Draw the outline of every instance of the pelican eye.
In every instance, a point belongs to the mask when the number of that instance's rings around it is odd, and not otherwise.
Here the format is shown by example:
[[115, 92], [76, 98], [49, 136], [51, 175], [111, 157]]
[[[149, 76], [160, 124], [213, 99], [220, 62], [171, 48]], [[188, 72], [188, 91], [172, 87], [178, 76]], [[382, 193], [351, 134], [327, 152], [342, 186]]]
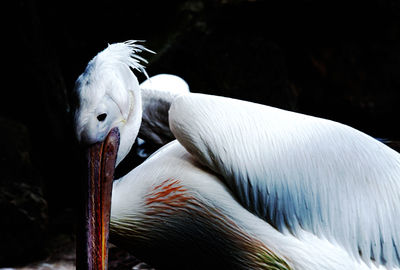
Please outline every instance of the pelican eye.
[[107, 116], [107, 114], [105, 113], [101, 113], [103, 114], [99, 114], [97, 117], [98, 121], [102, 121], [101, 122], [105, 120]]

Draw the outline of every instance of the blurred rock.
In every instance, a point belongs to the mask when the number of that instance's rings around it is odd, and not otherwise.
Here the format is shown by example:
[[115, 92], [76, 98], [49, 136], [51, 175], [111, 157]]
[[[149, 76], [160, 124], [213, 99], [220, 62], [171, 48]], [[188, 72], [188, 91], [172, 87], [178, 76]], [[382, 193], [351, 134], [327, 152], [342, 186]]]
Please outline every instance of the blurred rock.
[[[72, 207], [70, 196], [74, 189], [74, 179], [71, 167], [76, 164], [76, 159], [72, 158], [74, 148], [67, 96], [67, 90], [64, 82], [64, 78], [59, 63], [59, 57], [54, 50], [52, 42], [49, 38], [51, 34], [45, 32], [42, 20], [42, 11], [40, 4], [33, 0], [19, 0], [12, 3], [10, 11], [16, 15], [11, 18], [11, 22], [14, 27], [12, 33], [13, 44], [11, 49], [8, 79], [15, 82], [3, 95], [0, 99], [0, 113], [9, 118], [15, 119], [22, 123], [28, 128], [32, 145], [32, 153], [31, 158], [42, 175], [44, 184], [46, 188], [44, 195], [49, 203], [49, 210], [51, 214], [60, 212], [66, 207]], [[58, 192], [61, 183], [64, 183], [62, 192]], [[47, 9], [51, 9], [51, 5], [43, 4]]]
[[[19, 137], [29, 142], [29, 151], [24, 148], [22, 157], [28, 160], [26, 167], [31, 169], [31, 173], [26, 173], [24, 169], [20, 169], [21, 158], [17, 156], [5, 166], [12, 172], [10, 181], [1, 186], [7, 191], [3, 198], [7, 203], [1, 205], [8, 220], [6, 224], [0, 226], [8, 226], [8, 235], [2, 235], [7, 241], [0, 241], [0, 261], [7, 260], [9, 266], [35, 261], [48, 255], [47, 245], [50, 238], [59, 233], [73, 233], [74, 220], [70, 218], [57, 222], [64, 215], [65, 211], [74, 208], [76, 184], [76, 166], [78, 158], [75, 152], [72, 127], [67, 98], [67, 90], [65, 86], [63, 74], [59, 64], [59, 57], [55, 51], [50, 36], [53, 34], [45, 32], [42, 20], [43, 13], [52, 8], [50, 3], [41, 3], [47, 9], [43, 10], [36, 0], [18, 0], [11, 3], [9, 11], [13, 15], [9, 17], [8, 38], [11, 42], [7, 42], [8, 50], [6, 57], [8, 61], [7, 78], [12, 84], [1, 94], [0, 103], [0, 115], [19, 122], [13, 130], [16, 144], [20, 141]], [[17, 155], [14, 149], [17, 145], [6, 145], [9, 149], [4, 155]], [[23, 171], [24, 177], [18, 177]], [[10, 196], [18, 199], [10, 200]], [[14, 252], [13, 256], [8, 255]]]
[[[65, 235], [60, 235], [50, 240], [46, 249], [50, 248], [48, 256], [44, 259], [22, 265], [15, 267], [0, 268], [0, 270], [72, 270], [76, 269], [75, 258], [76, 260], [75, 247], [75, 243], [74, 239]], [[124, 250], [116, 246], [110, 244], [109, 253], [108, 270], [128, 270], [132, 269], [141, 270], [156, 270], [145, 263], [141, 262], [133, 256]]]
[[112, 244], [110, 244], [109, 255], [109, 260], [108, 264], [109, 270], [120, 270], [131, 269], [142, 262], [124, 250]]
[[14, 121], [0, 118], [0, 169], [1, 173], [0, 180], [0, 212], [2, 216], [0, 224], [0, 265], [4, 265], [12, 263], [22, 263], [30, 260], [42, 254], [44, 242], [47, 219], [47, 204], [43, 196], [43, 188], [41, 178], [35, 170], [31, 161], [31, 154], [29, 136], [26, 127]]

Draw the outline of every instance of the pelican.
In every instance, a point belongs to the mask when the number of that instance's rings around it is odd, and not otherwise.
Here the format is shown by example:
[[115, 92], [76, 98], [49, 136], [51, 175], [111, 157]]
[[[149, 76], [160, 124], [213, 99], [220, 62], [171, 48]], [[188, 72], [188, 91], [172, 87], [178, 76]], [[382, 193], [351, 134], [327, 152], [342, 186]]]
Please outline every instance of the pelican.
[[[89, 146], [89, 167], [86, 233], [87, 269], [107, 269], [107, 253], [108, 225], [111, 240], [158, 269], [296, 269], [301, 270], [330, 269], [400, 269], [400, 154], [364, 133], [341, 123], [254, 103], [223, 97], [194, 93], [162, 93], [156, 90], [147, 93], [154, 102], [142, 102], [142, 90], [132, 70], [145, 73], [144, 60], [138, 54], [146, 48], [134, 40], [110, 45], [91, 60], [82, 75], [77, 79], [74, 92], [79, 101], [75, 111], [76, 136], [80, 142]], [[145, 126], [153, 126], [158, 123], [168, 123], [168, 130], [177, 140], [167, 143], [140, 165], [121, 178], [112, 181], [114, 169], [128, 153], [140, 130], [155, 138], [164, 131], [166, 126], [158, 130], [140, 129]], [[143, 115], [151, 103], [152, 118]]]

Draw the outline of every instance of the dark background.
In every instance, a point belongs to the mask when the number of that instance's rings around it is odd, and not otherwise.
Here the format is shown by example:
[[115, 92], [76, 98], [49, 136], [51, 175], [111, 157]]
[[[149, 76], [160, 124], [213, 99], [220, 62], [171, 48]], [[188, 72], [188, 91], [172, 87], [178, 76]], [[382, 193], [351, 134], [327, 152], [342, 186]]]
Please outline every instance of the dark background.
[[[254, 1], [233, 0], [193, 1], [99, 1], [90, 2], [17, 0], [2, 8], [2, 42], [5, 47], [1, 57], [4, 67], [0, 102], [0, 267], [27, 263], [49, 257], [56, 249], [69, 249], [74, 242], [78, 173], [81, 157], [74, 139], [69, 103], [69, 96], [76, 79], [83, 71], [88, 61], [109, 44], [132, 39], [146, 40], [146, 46], [158, 54], [146, 53], [142, 55], [149, 60], [147, 71], [150, 76], [160, 73], [172, 73], [180, 76], [188, 82], [192, 91], [233, 97], [327, 118], [348, 124], [375, 137], [399, 140], [398, 118], [400, 111], [400, 1], [382, 0], [351, 2], [310, 0]], [[144, 79], [143, 75], [137, 74], [140, 81]]]

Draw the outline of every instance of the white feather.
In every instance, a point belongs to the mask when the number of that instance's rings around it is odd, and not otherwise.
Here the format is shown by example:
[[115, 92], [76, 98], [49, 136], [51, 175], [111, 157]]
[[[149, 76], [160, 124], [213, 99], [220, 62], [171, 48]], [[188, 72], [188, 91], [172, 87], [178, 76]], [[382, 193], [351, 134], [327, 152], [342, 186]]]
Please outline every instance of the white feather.
[[[321, 237], [300, 228], [295, 236], [289, 233], [282, 233], [276, 230], [268, 223], [252, 214], [234, 199], [231, 192], [218, 176], [205, 170], [196, 161], [176, 140], [157, 151], [141, 165], [119, 180], [114, 182], [113, 190], [111, 216], [111, 231], [113, 235], [117, 234], [123, 236], [125, 240], [125, 248], [145, 251], [151, 254], [151, 245], [138, 246], [139, 239], [147, 236], [136, 232], [144, 228], [143, 222], [146, 218], [147, 205], [145, 199], [153, 188], [166, 179], [178, 179], [187, 192], [212, 207], [219, 209], [226, 219], [230, 219], [245, 232], [259, 240], [278, 256], [285, 259], [292, 269], [301, 270], [372, 270], [378, 269], [385, 270], [390, 269], [383, 266], [367, 265], [364, 261], [354, 259], [352, 255], [334, 241]], [[175, 246], [174, 255], [177, 260], [189, 252], [193, 243], [189, 243], [185, 250], [178, 250], [181, 245], [171, 242], [171, 246]], [[171, 237], [172, 232], [159, 231], [159, 237]], [[174, 216], [172, 215], [164, 218], [162, 222], [166, 223], [173, 222]], [[154, 231], [158, 229], [157, 220], [154, 220]], [[188, 225], [191, 220], [187, 220], [182, 226]], [[229, 250], [229, 246], [219, 247]], [[197, 219], [196, 215], [192, 215], [193, 220]], [[157, 256], [155, 254], [152, 259], [156, 260]], [[399, 269], [397, 266], [392, 269]]]
[[[190, 92], [187, 82], [180, 77], [175, 75], [169, 74], [158, 74], [149, 78], [140, 84], [141, 89], [145, 90], [153, 90], [165, 92], [169, 93], [172, 95], [186, 94]], [[164, 117], [168, 116], [166, 114]]]
[[365, 263], [400, 267], [400, 154], [369, 136], [348, 126], [339, 123], [248, 102], [199, 94], [191, 94], [177, 98], [171, 107], [169, 115], [171, 130], [182, 145], [203, 164], [222, 176], [227, 185], [233, 190], [244, 207], [255, 213], [282, 232], [288, 230], [295, 235], [299, 235], [303, 230], [324, 238], [333, 243], [337, 243], [355, 258], [361, 258]]
[[142, 122], [139, 133], [139, 136], [147, 141], [159, 146], [163, 145], [175, 139], [174, 135], [170, 131], [168, 119], [168, 112], [173, 101], [176, 97], [189, 93], [189, 87], [185, 80], [175, 75], [167, 74], [158, 74], [160, 75], [153, 76], [140, 84], [143, 107]]
[[109, 44], [107, 49], [104, 50], [97, 55], [98, 59], [98, 63], [104, 64], [105, 63], [119, 62], [120, 63], [126, 65], [143, 73], [148, 77], [147, 73], [144, 66], [140, 62], [148, 63], [149, 62], [137, 54], [143, 51], [154, 53], [156, 53], [137, 43], [143, 41], [134, 40], [130, 40], [122, 43]]

